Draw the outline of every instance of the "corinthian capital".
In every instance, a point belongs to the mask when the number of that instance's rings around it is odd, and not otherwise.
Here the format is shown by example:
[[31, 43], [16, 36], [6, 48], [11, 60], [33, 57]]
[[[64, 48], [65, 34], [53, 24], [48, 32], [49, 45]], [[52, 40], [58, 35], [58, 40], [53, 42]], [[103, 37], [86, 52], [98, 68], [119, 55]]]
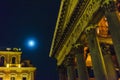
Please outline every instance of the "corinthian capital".
[[96, 30], [96, 26], [98, 25], [89, 25], [86, 29], [86, 31], [85, 29], [86, 34], [92, 34], [90, 33], [94, 34], [97, 32], [95, 32]]
[[74, 63], [74, 55], [73, 54], [69, 54], [68, 56], [67, 54], [64, 64], [66, 66], [70, 66], [74, 65], [75, 61]]
[[109, 12], [113, 12], [117, 10], [116, 2], [113, 0], [111, 1], [107, 2], [109, 3], [104, 4], [104, 7], [105, 11]]
[[73, 50], [77, 53], [84, 53], [84, 46], [81, 44], [74, 44], [73, 46]]

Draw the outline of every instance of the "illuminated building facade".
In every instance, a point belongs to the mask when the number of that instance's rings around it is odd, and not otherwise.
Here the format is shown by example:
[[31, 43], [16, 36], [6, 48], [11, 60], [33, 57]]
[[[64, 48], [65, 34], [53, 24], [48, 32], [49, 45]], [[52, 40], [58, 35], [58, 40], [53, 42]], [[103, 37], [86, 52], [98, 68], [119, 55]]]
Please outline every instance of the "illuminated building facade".
[[58, 16], [54, 33], [50, 52], [49, 56], [56, 59], [57, 61], [58, 70], [59, 76], [59, 80], [118, 80], [120, 76], [119, 72], [120, 66], [120, 12], [119, 14], [120, 8], [120, 1], [118, 0], [61, 0], [61, 3]]
[[12, 51], [11, 48], [7, 48], [6, 50], [0, 50], [0, 80], [36, 80], [34, 79], [34, 75], [36, 68], [37, 67], [34, 67], [31, 65], [29, 60], [26, 60], [21, 63], [21, 56], [22, 52], [20, 51], [18, 50], [20, 49], [14, 48]]

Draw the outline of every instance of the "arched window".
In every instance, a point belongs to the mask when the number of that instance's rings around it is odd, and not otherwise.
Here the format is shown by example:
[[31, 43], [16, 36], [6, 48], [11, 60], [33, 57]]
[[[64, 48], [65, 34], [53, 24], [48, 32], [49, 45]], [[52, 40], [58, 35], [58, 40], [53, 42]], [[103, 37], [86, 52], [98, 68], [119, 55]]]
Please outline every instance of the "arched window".
[[0, 73], [0, 80], [4, 80], [5, 76], [5, 73], [1, 72]]
[[16, 58], [14, 57], [12, 57], [12, 64], [15, 64], [16, 62]]
[[15, 77], [11, 77], [11, 79], [9, 80], [15, 80]]
[[25, 78], [24, 76], [22, 80], [27, 80], [26, 76]]
[[28, 74], [27, 73], [23, 73], [22, 76], [22, 80], [28, 80]]
[[3, 55], [0, 59], [0, 66], [4, 66], [5, 59]]

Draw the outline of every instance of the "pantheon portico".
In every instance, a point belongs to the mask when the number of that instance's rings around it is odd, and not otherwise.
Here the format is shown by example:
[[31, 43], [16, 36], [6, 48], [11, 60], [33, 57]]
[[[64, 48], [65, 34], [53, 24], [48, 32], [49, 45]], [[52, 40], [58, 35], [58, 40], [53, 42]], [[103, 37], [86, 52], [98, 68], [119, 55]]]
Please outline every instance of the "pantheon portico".
[[118, 80], [120, 76], [119, 72], [120, 64], [120, 12], [119, 14], [120, 8], [120, 1], [118, 0], [61, 0], [61, 3], [59, 11], [55, 29], [52, 42], [49, 56], [56, 59], [57, 61], [56, 63], [58, 68], [59, 80]]

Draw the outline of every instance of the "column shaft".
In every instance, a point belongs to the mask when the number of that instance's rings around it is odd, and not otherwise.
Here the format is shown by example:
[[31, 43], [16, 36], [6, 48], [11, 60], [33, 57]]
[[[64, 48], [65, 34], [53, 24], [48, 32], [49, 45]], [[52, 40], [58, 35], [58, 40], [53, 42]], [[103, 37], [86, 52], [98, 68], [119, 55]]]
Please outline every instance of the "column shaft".
[[[108, 80], [107, 77], [106, 71], [105, 68], [105, 64], [104, 63], [102, 54], [100, 50], [100, 46], [97, 39], [96, 34], [96, 30], [93, 28], [89, 28], [91, 29], [87, 30], [87, 35], [88, 43], [89, 47], [92, 60], [93, 67], [94, 71], [94, 73], [96, 80]], [[93, 27], [92, 25], [91, 27]]]
[[65, 65], [66, 63], [67, 72], [68, 80], [76, 80], [75, 70], [74, 65], [74, 56], [72, 55], [68, 55], [66, 61]]
[[65, 68], [62, 64], [62, 66], [59, 66], [58, 68], [59, 80], [67, 80], [66, 77], [67, 77], [66, 73], [67, 73]]
[[78, 75], [78, 80], [89, 80], [88, 74], [85, 62], [84, 55], [84, 46], [82, 45], [75, 47], [74, 51], [75, 55], [77, 62], [76, 60], [77, 65]]
[[68, 66], [67, 69], [68, 80], [75, 80], [75, 74], [74, 67], [72, 66]]
[[106, 70], [107, 72], [108, 80], [118, 80], [117, 76], [114, 65], [112, 59], [111, 52], [110, 54], [110, 49], [109, 45], [108, 45], [104, 43], [101, 47], [102, 47], [103, 55], [103, 56], [105, 63]]
[[112, 37], [113, 45], [115, 50], [119, 65], [120, 67], [120, 53], [119, 55], [120, 51], [120, 20], [117, 13], [116, 3], [112, 0], [111, 2], [110, 0], [110, 3], [106, 5], [105, 4], [105, 8], [106, 14], [105, 15], [107, 19], [109, 27], [108, 27], [110, 31]]
[[113, 43], [114, 48], [115, 50], [118, 61], [120, 67], [120, 53], [119, 55], [120, 51], [120, 22], [116, 13], [117, 12], [108, 12], [106, 15], [108, 21], [109, 27], [110, 32], [112, 37]]
[[105, 56], [104, 54], [104, 59], [107, 73], [108, 77], [108, 80], [118, 80], [117, 77], [117, 76], [114, 65], [113, 64], [111, 59], [111, 55], [110, 54], [106, 54]]

